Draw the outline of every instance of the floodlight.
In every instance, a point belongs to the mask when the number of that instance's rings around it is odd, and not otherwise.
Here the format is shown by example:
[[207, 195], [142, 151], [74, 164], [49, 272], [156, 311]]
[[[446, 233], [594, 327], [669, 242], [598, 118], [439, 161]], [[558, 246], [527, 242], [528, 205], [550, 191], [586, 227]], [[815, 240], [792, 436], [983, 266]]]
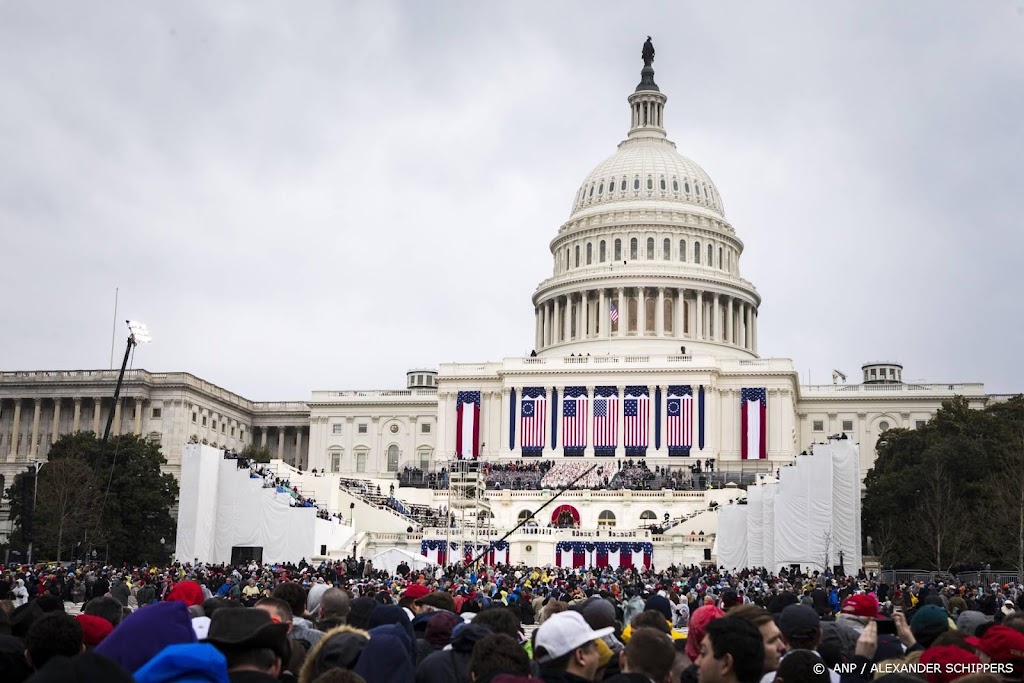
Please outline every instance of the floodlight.
[[128, 320], [127, 323], [130, 333], [131, 339], [135, 345], [148, 343], [152, 341], [150, 334], [146, 325], [140, 321]]

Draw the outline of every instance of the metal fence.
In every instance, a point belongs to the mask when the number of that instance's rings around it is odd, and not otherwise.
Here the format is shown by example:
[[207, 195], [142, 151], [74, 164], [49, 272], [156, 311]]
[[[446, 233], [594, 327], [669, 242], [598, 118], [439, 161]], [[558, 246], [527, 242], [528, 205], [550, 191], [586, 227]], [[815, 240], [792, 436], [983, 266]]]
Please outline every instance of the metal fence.
[[890, 584], [894, 584], [921, 581], [954, 581], [958, 583], [987, 584], [996, 583], [1001, 584], [1020, 583], [1020, 572], [1008, 570], [962, 572], [956, 574], [915, 569], [898, 569], [896, 570], [883, 570], [878, 573], [879, 580]]

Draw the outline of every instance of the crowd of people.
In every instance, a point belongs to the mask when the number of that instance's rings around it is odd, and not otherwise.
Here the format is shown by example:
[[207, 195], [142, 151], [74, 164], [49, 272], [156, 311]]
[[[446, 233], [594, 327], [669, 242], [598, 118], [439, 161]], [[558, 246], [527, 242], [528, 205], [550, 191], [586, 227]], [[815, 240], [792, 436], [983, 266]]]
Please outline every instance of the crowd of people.
[[487, 489], [512, 489], [517, 490], [540, 489], [542, 479], [554, 464], [551, 460], [527, 461], [518, 460], [510, 463], [494, 463], [486, 462], [482, 464], [482, 471], [486, 478]]
[[350, 559], [327, 563], [210, 565], [7, 567], [0, 573], [0, 681], [127, 681], [165, 683], [190, 681], [362, 683], [863, 683], [873, 679], [893, 683], [995, 683], [1024, 680], [1024, 584], [921, 581], [889, 584], [875, 577], [790, 573], [751, 569], [730, 573], [707, 567], [565, 569], [518, 566], [432, 568], [415, 572], [405, 563], [394, 576], [373, 568], [369, 561]]

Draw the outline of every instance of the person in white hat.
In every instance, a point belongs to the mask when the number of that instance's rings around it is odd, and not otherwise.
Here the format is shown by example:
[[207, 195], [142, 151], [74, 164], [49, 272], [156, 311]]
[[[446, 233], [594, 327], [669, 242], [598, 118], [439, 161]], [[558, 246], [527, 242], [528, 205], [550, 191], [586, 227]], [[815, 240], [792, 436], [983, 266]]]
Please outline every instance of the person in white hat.
[[552, 615], [537, 629], [534, 647], [534, 657], [540, 668], [541, 676], [546, 683], [592, 683], [599, 667], [599, 654], [596, 640], [612, 633], [615, 628], [609, 627], [593, 630], [580, 614], [574, 611], [566, 611]]

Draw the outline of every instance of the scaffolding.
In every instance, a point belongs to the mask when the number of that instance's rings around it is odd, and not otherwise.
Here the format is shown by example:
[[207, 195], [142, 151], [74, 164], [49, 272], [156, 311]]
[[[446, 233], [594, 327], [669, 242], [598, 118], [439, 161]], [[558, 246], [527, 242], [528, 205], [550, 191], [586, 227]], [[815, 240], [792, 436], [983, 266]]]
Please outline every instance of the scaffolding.
[[[450, 550], [453, 542], [457, 544], [459, 552], [457, 556], [449, 551], [448, 564], [462, 563], [466, 554], [465, 549], [468, 543], [472, 548], [471, 558], [475, 559], [480, 553], [481, 531], [491, 529], [493, 522], [493, 514], [486, 493], [486, 477], [478, 460], [452, 460], [449, 467], [447, 492], [448, 496], [447, 546]], [[484, 535], [484, 540], [490, 540], [490, 535]]]

